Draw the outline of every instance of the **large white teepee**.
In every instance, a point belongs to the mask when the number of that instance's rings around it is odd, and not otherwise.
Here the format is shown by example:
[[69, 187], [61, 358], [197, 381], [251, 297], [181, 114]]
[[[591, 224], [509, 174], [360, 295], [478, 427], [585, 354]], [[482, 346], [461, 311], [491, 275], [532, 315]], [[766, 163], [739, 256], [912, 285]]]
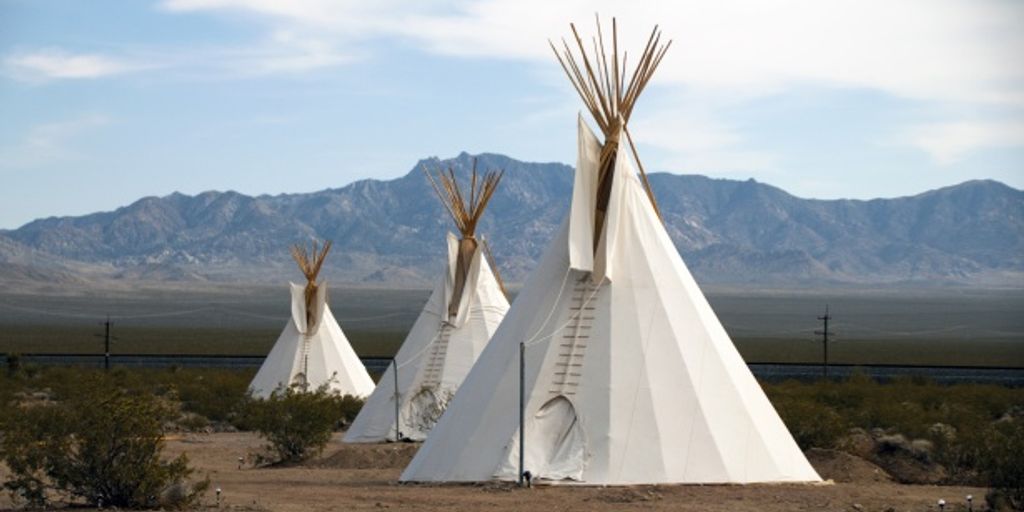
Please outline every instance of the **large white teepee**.
[[305, 390], [314, 390], [326, 384], [329, 391], [363, 397], [369, 395], [374, 390], [374, 383], [332, 314], [327, 302], [327, 283], [316, 283], [316, 279], [330, 246], [328, 241], [321, 250], [314, 245], [310, 253], [298, 246], [293, 247], [292, 254], [307, 279], [306, 286], [290, 283], [291, 297], [291, 317], [249, 387], [251, 393], [258, 398], [267, 398], [278, 388], [295, 387]]
[[[571, 210], [499, 328], [436, 427], [401, 476], [402, 481], [452, 481], [515, 480], [520, 474], [519, 385], [523, 385], [525, 436], [523, 469], [536, 479], [583, 484], [736, 483], [820, 480], [755, 380], [692, 277], [662, 225], [641, 174], [636, 172], [620, 140], [628, 136], [623, 125], [629, 105], [607, 120], [604, 147], [580, 118], [579, 153]], [[524, 379], [520, 381], [520, 350], [524, 355]]]
[[[444, 268], [425, 306], [395, 357], [395, 363], [388, 368], [345, 436], [345, 442], [380, 442], [398, 437], [423, 441], [461, 384], [510, 307], [500, 281], [492, 269], [484, 243], [478, 243], [474, 237], [475, 225], [500, 179], [501, 173], [491, 173], [478, 180], [474, 167], [469, 204], [465, 204], [452, 171], [440, 175], [440, 185], [431, 180], [443, 203], [452, 215], [462, 235], [461, 240], [449, 232], [447, 239], [448, 254]], [[395, 391], [395, 364], [398, 368], [397, 397]], [[400, 435], [396, 436], [396, 418]]]

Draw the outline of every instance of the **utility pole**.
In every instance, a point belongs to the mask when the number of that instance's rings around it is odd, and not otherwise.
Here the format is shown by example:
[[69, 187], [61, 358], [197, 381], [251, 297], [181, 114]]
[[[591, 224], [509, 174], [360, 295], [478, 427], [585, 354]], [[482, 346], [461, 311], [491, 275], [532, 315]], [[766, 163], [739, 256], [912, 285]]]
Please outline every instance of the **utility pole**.
[[111, 352], [110, 348], [111, 336], [110, 334], [111, 330], [111, 322], [108, 314], [104, 323], [105, 328], [104, 339], [104, 369], [109, 372], [110, 366], [110, 360]]
[[105, 329], [103, 334], [94, 334], [94, 336], [104, 338], [104, 350], [103, 354], [104, 358], [104, 369], [109, 371], [110, 367], [111, 351], [111, 342], [117, 340], [117, 338], [111, 335], [111, 331], [112, 323], [108, 314], [105, 321], [103, 324]]
[[831, 333], [828, 328], [828, 324], [831, 317], [829, 313], [829, 307], [827, 303], [826, 306], [825, 315], [816, 317], [823, 322], [823, 329], [814, 331], [815, 335], [822, 335], [823, 351], [823, 377], [827, 379], [828, 377], [828, 338]]

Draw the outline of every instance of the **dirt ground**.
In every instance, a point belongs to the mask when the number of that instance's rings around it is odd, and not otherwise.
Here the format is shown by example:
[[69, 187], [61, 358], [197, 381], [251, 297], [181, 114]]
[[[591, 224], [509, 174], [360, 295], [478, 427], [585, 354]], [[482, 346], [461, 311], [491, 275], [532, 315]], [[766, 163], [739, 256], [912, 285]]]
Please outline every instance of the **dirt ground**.
[[[750, 511], [767, 512], [800, 511], [915, 511], [938, 510], [937, 500], [942, 497], [948, 502], [947, 511], [964, 510], [964, 495], [976, 495], [975, 504], [983, 503], [984, 488], [901, 485], [891, 482], [885, 472], [868, 462], [846, 454], [814, 449], [808, 456], [824, 478], [836, 480], [832, 485], [799, 485], [579, 487], [542, 486], [524, 490], [502, 483], [470, 485], [413, 485], [396, 483], [402, 468], [415, 453], [416, 444], [344, 445], [336, 435], [320, 458], [297, 467], [254, 468], [249, 462], [252, 455], [263, 443], [252, 433], [220, 433], [216, 434], [185, 434], [168, 439], [168, 454], [187, 453], [194, 466], [211, 478], [211, 490], [204, 500], [205, 508], [217, 508], [215, 488], [221, 488], [220, 509], [285, 511], [372, 510], [384, 509], [452, 512], [541, 510], [546, 512], [643, 510], [672, 511]], [[8, 495], [0, 498], [0, 509], [12, 506]], [[239, 470], [239, 456], [245, 460]]]

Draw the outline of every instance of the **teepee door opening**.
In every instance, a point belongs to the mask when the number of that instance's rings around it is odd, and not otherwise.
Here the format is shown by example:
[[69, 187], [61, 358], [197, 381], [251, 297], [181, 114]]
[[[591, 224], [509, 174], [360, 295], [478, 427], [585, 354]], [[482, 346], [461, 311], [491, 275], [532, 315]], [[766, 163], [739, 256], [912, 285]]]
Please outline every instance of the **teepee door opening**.
[[404, 425], [403, 432], [429, 432], [443, 413], [448, 401], [445, 397], [449, 397], [451, 393], [436, 387], [430, 387], [424, 386], [408, 401], [402, 411], [401, 418]]
[[545, 403], [535, 415], [532, 425], [528, 425], [526, 446], [530, 452], [540, 454], [541, 459], [533, 461], [539, 466], [532, 469], [537, 477], [549, 480], [580, 479], [584, 469], [585, 442], [575, 408], [570, 400], [564, 396], [559, 395]]

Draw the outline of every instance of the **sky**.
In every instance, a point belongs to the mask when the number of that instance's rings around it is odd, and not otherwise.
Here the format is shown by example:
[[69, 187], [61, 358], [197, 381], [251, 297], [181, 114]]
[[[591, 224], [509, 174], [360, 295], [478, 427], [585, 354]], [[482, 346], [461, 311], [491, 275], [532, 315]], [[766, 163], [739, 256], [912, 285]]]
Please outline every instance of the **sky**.
[[547, 44], [571, 35], [568, 24], [575, 21], [585, 38], [595, 34], [594, 15], [618, 19], [621, 46], [637, 55], [655, 23], [674, 43], [634, 111], [629, 126], [648, 171], [764, 181], [803, 198], [865, 198], [907, 196], [973, 179], [993, 179], [1024, 189], [1024, 2], [983, 0], [604, 1], [178, 0], [134, 1], [0, 0], [0, 229], [11, 229], [37, 218], [111, 210], [146, 196], [228, 189], [250, 194], [309, 192], [368, 178], [389, 179], [406, 174], [421, 158], [483, 152], [503, 153], [519, 160], [575, 163], [575, 119], [582, 106]]

